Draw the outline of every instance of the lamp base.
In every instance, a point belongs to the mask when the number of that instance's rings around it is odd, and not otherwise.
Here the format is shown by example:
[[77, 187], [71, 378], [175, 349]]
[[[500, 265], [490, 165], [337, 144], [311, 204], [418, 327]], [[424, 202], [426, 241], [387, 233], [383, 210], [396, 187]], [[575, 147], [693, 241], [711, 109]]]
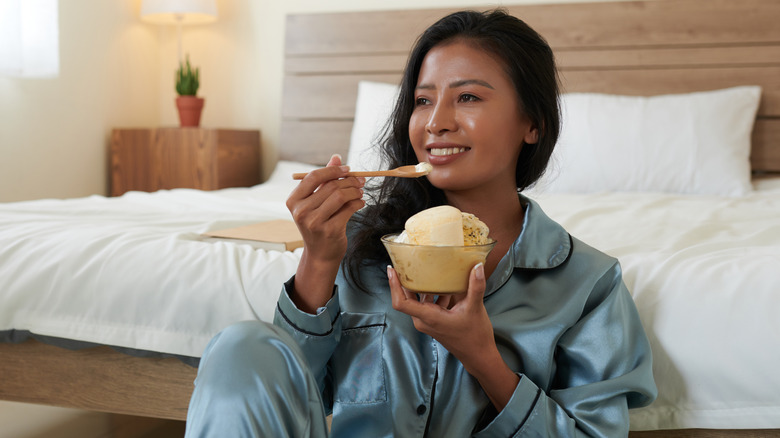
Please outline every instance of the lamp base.
[[194, 96], [180, 96], [176, 98], [176, 105], [178, 110], [180, 123], [180, 127], [198, 127], [200, 124], [200, 120], [205, 99]]

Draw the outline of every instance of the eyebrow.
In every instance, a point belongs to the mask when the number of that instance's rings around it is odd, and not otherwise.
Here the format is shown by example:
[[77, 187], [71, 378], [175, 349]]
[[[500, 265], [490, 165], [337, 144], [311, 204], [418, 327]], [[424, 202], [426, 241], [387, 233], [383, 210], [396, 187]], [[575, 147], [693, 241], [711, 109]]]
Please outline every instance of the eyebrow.
[[[491, 89], [495, 89], [489, 83], [483, 80], [475, 79], [462, 79], [464, 80], [459, 80], [452, 83], [449, 86], [451, 89], [473, 84], [482, 86]], [[435, 86], [430, 84], [421, 84], [416, 87], [416, 89], [435, 89]]]

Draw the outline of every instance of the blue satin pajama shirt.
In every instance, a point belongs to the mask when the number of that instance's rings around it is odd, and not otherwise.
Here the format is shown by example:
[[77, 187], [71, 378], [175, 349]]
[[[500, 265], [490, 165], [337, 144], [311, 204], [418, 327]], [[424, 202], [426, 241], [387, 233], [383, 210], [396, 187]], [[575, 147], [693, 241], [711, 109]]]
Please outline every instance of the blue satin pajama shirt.
[[361, 273], [372, 294], [353, 289], [340, 271], [333, 297], [317, 316], [297, 310], [286, 292], [293, 283], [289, 281], [279, 299], [274, 324], [287, 331], [300, 346], [322, 394], [326, 411], [333, 413], [332, 437], [491, 437], [582, 436], [615, 437], [628, 436], [628, 409], [649, 404], [657, 395], [651, 369], [651, 350], [632, 298], [624, 284], [617, 260], [592, 248], [568, 234], [561, 226], [546, 216], [537, 203], [521, 195], [526, 211], [522, 232], [488, 280], [484, 303], [492, 322], [499, 351], [510, 368], [521, 378], [508, 405], [497, 414], [476, 380], [469, 375], [459, 361], [432, 338], [415, 330], [410, 317], [393, 309], [384, 265], [366, 267]]

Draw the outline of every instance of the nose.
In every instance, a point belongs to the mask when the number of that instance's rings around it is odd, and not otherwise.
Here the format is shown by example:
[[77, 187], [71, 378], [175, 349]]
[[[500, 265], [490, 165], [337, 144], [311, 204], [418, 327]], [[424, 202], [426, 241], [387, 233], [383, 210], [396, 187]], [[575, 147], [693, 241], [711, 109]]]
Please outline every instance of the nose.
[[432, 110], [429, 114], [429, 118], [426, 124], [426, 131], [432, 134], [437, 135], [445, 132], [456, 131], [457, 129], [457, 123], [455, 115], [455, 110], [453, 106], [445, 102], [440, 99], [434, 106]]

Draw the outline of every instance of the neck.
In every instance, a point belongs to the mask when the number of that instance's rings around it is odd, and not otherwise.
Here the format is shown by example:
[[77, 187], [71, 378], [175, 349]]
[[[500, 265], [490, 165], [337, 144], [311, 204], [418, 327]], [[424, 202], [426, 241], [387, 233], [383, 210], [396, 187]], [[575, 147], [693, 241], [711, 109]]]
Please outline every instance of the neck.
[[485, 264], [486, 277], [491, 274], [501, 259], [507, 252], [522, 230], [524, 211], [516, 190], [508, 190], [501, 192], [494, 192], [486, 197], [484, 192], [473, 195], [462, 193], [446, 193], [448, 203], [465, 212], [474, 214], [487, 225], [490, 231], [489, 236], [497, 241], [496, 247], [491, 251]]

